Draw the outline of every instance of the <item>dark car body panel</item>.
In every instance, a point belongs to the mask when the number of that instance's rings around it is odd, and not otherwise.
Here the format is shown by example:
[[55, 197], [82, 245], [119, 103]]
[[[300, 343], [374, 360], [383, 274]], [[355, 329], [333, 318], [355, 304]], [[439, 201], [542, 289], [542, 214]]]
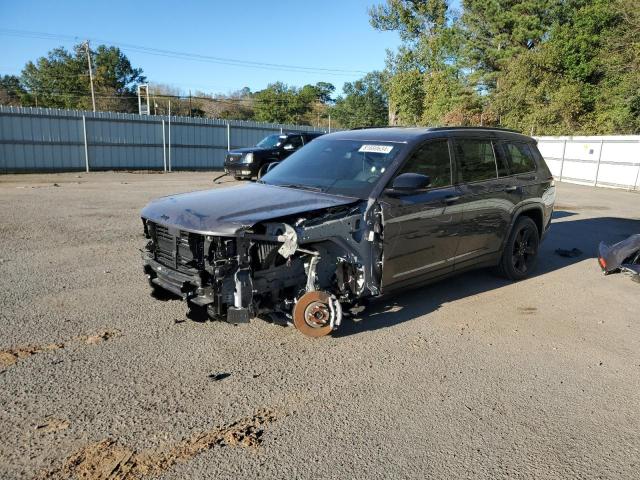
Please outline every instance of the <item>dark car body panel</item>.
[[460, 195], [458, 187], [452, 186], [414, 195], [409, 195], [396, 198], [386, 195], [382, 197], [385, 231], [384, 251], [386, 260], [381, 283], [388, 286], [394, 283], [433, 274], [439, 274], [453, 271], [453, 265], [458, 243], [459, 226], [462, 216], [460, 205], [448, 204], [446, 199]]
[[[536, 172], [498, 177], [483, 181], [466, 183], [454, 181], [452, 186], [446, 188], [443, 197], [455, 197], [455, 201], [448, 204], [424, 206], [432, 218], [427, 222], [423, 220], [422, 228], [430, 232], [419, 254], [414, 247], [412, 237], [416, 220], [411, 218], [401, 226], [388, 228], [388, 219], [396, 219], [399, 208], [391, 202], [382, 201], [383, 214], [385, 218], [384, 261], [381, 289], [384, 293], [415, 284], [421, 284], [472, 268], [496, 264], [518, 214], [534, 209], [540, 214], [543, 236], [550, 222], [555, 195], [550, 172], [536, 148]], [[390, 170], [372, 194], [384, 199], [384, 189], [389, 186], [401, 167], [420, 146], [431, 140], [448, 138], [452, 162], [452, 178], [457, 179], [458, 160], [452, 147], [458, 139], [481, 139], [496, 142], [510, 142], [525, 143], [535, 146], [535, 140], [522, 134], [503, 130], [447, 128], [429, 130], [388, 128], [374, 138], [389, 141], [402, 141], [410, 146]], [[347, 138], [367, 137], [367, 130], [340, 132]], [[398, 136], [398, 129], [406, 135]]]
[[143, 219], [164, 225], [169, 225], [189, 232], [217, 235], [235, 235], [239, 229], [249, 227], [259, 222], [287, 215], [350, 204], [358, 201], [358, 199], [347, 197], [257, 183], [248, 183], [227, 188], [198, 191], [159, 198], [149, 203], [142, 211], [141, 215]]

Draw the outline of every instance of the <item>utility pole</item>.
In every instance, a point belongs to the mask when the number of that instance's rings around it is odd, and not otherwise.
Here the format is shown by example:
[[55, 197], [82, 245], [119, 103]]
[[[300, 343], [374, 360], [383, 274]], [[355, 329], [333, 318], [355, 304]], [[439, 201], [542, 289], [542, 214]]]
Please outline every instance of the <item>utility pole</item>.
[[168, 103], [168, 171], [170, 172], [172, 171], [171, 162], [171, 102], [169, 98]]
[[88, 63], [89, 71], [90, 83], [92, 100], [93, 112], [97, 111], [96, 110], [95, 97], [93, 80], [92, 69], [91, 57], [90, 54], [89, 41], [87, 40], [84, 44], [86, 51]]
[[193, 116], [192, 115], [192, 111], [191, 94], [191, 89], [189, 89], [189, 117]]

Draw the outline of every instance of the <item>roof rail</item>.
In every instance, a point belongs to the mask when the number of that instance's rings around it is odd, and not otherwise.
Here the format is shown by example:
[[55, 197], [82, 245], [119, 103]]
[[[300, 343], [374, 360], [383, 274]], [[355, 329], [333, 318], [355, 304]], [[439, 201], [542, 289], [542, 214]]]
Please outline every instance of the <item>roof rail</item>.
[[522, 134], [522, 132], [517, 131], [517, 130], [499, 127], [481, 126], [448, 126], [426, 127], [418, 127], [414, 126], [410, 127], [400, 126], [384, 126], [380, 127], [370, 126], [364, 126], [362, 127], [355, 127], [349, 130], [358, 130], [380, 128], [423, 128], [430, 131], [455, 130], [491, 130], [508, 132]]
[[450, 130], [454, 129], [459, 130], [491, 130], [502, 131], [521, 134], [522, 132], [517, 131], [517, 130], [499, 127], [481, 126], [443, 126], [439, 127], [427, 127], [430, 131]]
[[403, 127], [393, 126], [388, 125], [386, 126], [368, 126], [354, 127], [348, 130], [359, 130], [368, 129], [387, 128], [401, 128]]

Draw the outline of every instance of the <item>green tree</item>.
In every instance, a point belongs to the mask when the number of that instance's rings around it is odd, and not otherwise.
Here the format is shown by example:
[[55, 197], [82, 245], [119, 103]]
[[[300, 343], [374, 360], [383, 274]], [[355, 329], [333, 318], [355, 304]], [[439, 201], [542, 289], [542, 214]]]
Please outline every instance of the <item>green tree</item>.
[[[529, 132], [541, 134], [563, 134], [630, 133], [638, 130], [637, 112], [640, 105], [639, 89], [640, 75], [633, 64], [637, 66], [638, 39], [632, 23], [624, 14], [629, 6], [626, 2], [611, 3], [605, 0], [576, 2], [566, 21], [551, 28], [545, 41], [540, 47], [520, 54], [505, 68], [493, 104], [505, 125]], [[612, 42], [617, 43], [622, 39], [626, 42], [623, 48], [611, 49]]]
[[[468, 104], [467, 97], [474, 93], [465, 85], [465, 78], [458, 65], [462, 39], [456, 15], [450, 9], [447, 0], [387, 0], [386, 4], [378, 5], [370, 9], [370, 20], [373, 27], [382, 30], [397, 31], [403, 43], [397, 52], [389, 54], [387, 60], [387, 70], [389, 78], [386, 84], [389, 96], [389, 120], [390, 124], [415, 125], [423, 123], [432, 124], [441, 124], [445, 115], [450, 111], [460, 109], [458, 102], [463, 100]], [[451, 92], [459, 92], [452, 97]]]
[[383, 86], [383, 75], [379, 72], [373, 72], [366, 74], [362, 79], [345, 83], [343, 88], [344, 96], [338, 97], [331, 112], [341, 127], [348, 128], [371, 126], [386, 126], [388, 122], [387, 115], [388, 109], [386, 93]]
[[[65, 108], [90, 109], [92, 105], [88, 65], [85, 48], [81, 43], [70, 52], [61, 47], [50, 51], [46, 57], [42, 57], [33, 62], [28, 62], [22, 71], [21, 80], [28, 93], [26, 101], [33, 105], [37, 94], [38, 106]], [[96, 96], [96, 106], [98, 110], [137, 111], [136, 86], [146, 80], [141, 69], [133, 67], [127, 57], [116, 47], [101, 45], [91, 51], [92, 67], [94, 74], [94, 85]]]
[[464, 45], [461, 54], [461, 63], [470, 70], [472, 81], [480, 87], [490, 91], [496, 88], [500, 74], [515, 57], [521, 53], [540, 45], [554, 22], [561, 22], [565, 20], [562, 5], [572, 3], [573, 0], [566, 1], [558, 0], [462, 0], [463, 12], [460, 26], [464, 36]]
[[598, 58], [604, 75], [595, 103], [595, 122], [600, 132], [640, 133], [640, 0], [615, 0], [612, 6], [619, 20], [614, 28], [609, 31], [603, 41], [603, 46], [598, 53]]
[[268, 87], [255, 93], [254, 97], [255, 103], [255, 119], [259, 121], [277, 123], [295, 123], [304, 112], [299, 103], [296, 89], [281, 82], [277, 82], [266, 86]]
[[259, 121], [278, 123], [292, 123], [309, 124], [313, 123], [312, 115], [317, 104], [330, 101], [330, 96], [335, 88], [332, 84], [321, 82], [315, 85], [306, 85], [301, 88], [292, 87], [280, 82], [276, 82], [267, 86], [264, 90], [258, 91], [253, 95], [255, 119]]
[[14, 75], [5, 75], [0, 78], [0, 105], [20, 106], [26, 93], [18, 77]]
[[458, 71], [452, 68], [445, 68], [426, 73], [423, 88], [424, 92], [424, 102], [421, 123], [425, 125], [477, 125], [483, 123], [481, 98], [476, 91], [466, 85], [459, 75]]

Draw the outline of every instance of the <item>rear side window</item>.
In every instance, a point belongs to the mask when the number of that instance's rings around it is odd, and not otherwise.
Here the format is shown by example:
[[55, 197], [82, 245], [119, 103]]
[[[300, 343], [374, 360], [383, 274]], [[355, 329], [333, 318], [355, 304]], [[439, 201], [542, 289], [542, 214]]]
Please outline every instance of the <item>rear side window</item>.
[[512, 174], [528, 173], [536, 170], [536, 165], [529, 145], [522, 143], [505, 143], [504, 148], [507, 154], [509, 160], [510, 170]]
[[448, 145], [448, 140], [443, 140], [431, 141], [424, 144], [415, 152], [401, 170], [400, 173], [416, 173], [430, 176], [430, 188], [434, 188], [443, 187], [451, 185], [451, 164]]
[[472, 182], [498, 178], [497, 177], [496, 159], [495, 159], [493, 146], [491, 140], [461, 139], [455, 141], [455, 150], [458, 168], [458, 182]]

